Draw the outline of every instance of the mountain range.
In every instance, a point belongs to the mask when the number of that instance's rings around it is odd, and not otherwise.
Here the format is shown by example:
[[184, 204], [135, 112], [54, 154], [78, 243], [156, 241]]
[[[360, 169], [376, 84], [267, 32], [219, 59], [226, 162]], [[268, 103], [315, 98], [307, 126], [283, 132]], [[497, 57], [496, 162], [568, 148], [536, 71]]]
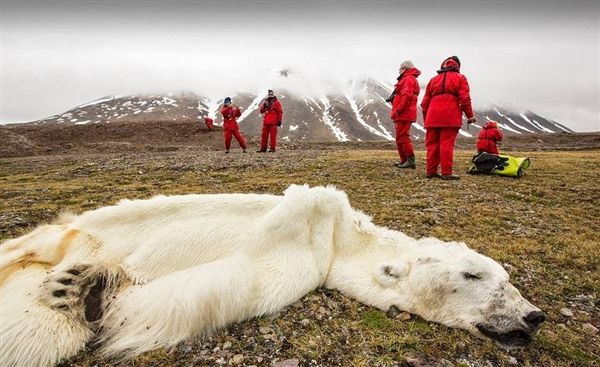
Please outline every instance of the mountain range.
[[[284, 108], [283, 125], [278, 136], [284, 141], [363, 141], [394, 140], [394, 126], [389, 117], [391, 105], [385, 101], [391, 92], [391, 87], [371, 79], [351, 81], [346, 88], [318, 96], [300, 95], [281, 90], [275, 91]], [[222, 119], [218, 111], [222, 103], [222, 99], [213, 99], [191, 92], [179, 92], [166, 94], [115, 96], [108, 96], [73, 108], [63, 113], [27, 123], [32, 125], [43, 124], [67, 124], [71, 125], [100, 124], [117, 124], [121, 122], [186, 122], [197, 121], [203, 124], [204, 117], [209, 116], [215, 119], [216, 126], [222, 124]], [[511, 111], [499, 105], [494, 105], [488, 108], [475, 110], [477, 123], [467, 126], [465, 120], [459, 134], [466, 137], [476, 136], [486, 120], [490, 119], [498, 122], [505, 135], [517, 134], [574, 132], [564, 125], [530, 111], [524, 112]], [[242, 115], [238, 120], [242, 132], [252, 136], [260, 134], [262, 120], [258, 110], [261, 102], [265, 96], [254, 93], [241, 92], [231, 94], [234, 103], [242, 108]], [[423, 139], [425, 132], [420, 111], [417, 122], [412, 125], [411, 134], [415, 139]]]

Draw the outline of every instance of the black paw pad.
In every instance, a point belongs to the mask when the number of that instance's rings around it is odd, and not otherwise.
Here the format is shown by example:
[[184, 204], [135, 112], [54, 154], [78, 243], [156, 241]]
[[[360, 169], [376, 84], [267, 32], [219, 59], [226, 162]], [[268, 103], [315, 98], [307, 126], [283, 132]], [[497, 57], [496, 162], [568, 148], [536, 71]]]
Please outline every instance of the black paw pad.
[[64, 285], [72, 285], [73, 283], [73, 279], [69, 278], [63, 278], [58, 280], [56, 281]]
[[60, 298], [65, 297], [67, 293], [66, 290], [55, 290], [57, 291], [53, 291], [53, 293], [52, 293], [54, 297], [58, 297]]

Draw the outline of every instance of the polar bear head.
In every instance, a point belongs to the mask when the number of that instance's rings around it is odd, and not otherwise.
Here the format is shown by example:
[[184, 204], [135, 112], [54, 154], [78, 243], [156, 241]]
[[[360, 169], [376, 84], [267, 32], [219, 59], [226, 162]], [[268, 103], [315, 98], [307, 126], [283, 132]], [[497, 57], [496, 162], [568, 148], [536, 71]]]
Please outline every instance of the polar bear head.
[[523, 346], [529, 343], [545, 318], [544, 314], [536, 307], [529, 303], [509, 281], [509, 276], [502, 266], [493, 260], [470, 249], [463, 243], [449, 243], [431, 238], [417, 240], [415, 246], [406, 253], [401, 254], [398, 259], [391, 258], [378, 265], [375, 277], [388, 294], [387, 300], [391, 302], [390, 307], [395, 307], [416, 314], [427, 320], [437, 322], [449, 326], [468, 330], [480, 336], [488, 337], [505, 346]]

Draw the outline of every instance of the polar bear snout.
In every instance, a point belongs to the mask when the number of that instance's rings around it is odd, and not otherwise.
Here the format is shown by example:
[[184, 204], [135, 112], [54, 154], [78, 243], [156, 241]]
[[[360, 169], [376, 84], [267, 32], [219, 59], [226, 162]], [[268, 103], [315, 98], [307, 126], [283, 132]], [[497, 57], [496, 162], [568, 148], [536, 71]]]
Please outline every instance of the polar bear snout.
[[477, 330], [482, 335], [495, 341], [505, 347], [524, 347], [530, 343], [542, 324], [546, 319], [545, 314], [538, 309], [529, 312], [524, 316], [516, 319], [508, 316], [495, 316], [490, 318], [487, 322], [475, 324]]
[[533, 311], [529, 313], [528, 312], [527, 316], [523, 317], [523, 319], [527, 324], [531, 328], [536, 330], [539, 329], [540, 325], [546, 320], [546, 318], [545, 314], [541, 311]]

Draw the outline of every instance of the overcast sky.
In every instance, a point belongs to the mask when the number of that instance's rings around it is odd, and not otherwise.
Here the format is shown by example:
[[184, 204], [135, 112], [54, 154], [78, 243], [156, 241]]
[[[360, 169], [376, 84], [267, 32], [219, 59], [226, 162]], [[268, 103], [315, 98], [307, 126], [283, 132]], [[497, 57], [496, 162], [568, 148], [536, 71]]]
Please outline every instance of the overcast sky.
[[237, 91], [258, 91], [275, 84], [276, 71], [283, 68], [292, 70], [295, 91], [316, 94], [353, 77], [371, 77], [392, 85], [401, 61], [410, 58], [423, 73], [419, 80], [425, 86], [446, 56], [459, 55], [463, 72], [469, 78], [475, 107], [483, 107], [494, 101], [509, 108], [530, 110], [580, 131], [600, 131], [600, 1], [423, 1], [419, 2], [389, 1], [245, 1], [241, 2], [141, 1], [54, 1], [34, 2], [1, 0], [1, 123], [29, 121], [49, 116], [104, 96], [189, 90], [216, 98]]

